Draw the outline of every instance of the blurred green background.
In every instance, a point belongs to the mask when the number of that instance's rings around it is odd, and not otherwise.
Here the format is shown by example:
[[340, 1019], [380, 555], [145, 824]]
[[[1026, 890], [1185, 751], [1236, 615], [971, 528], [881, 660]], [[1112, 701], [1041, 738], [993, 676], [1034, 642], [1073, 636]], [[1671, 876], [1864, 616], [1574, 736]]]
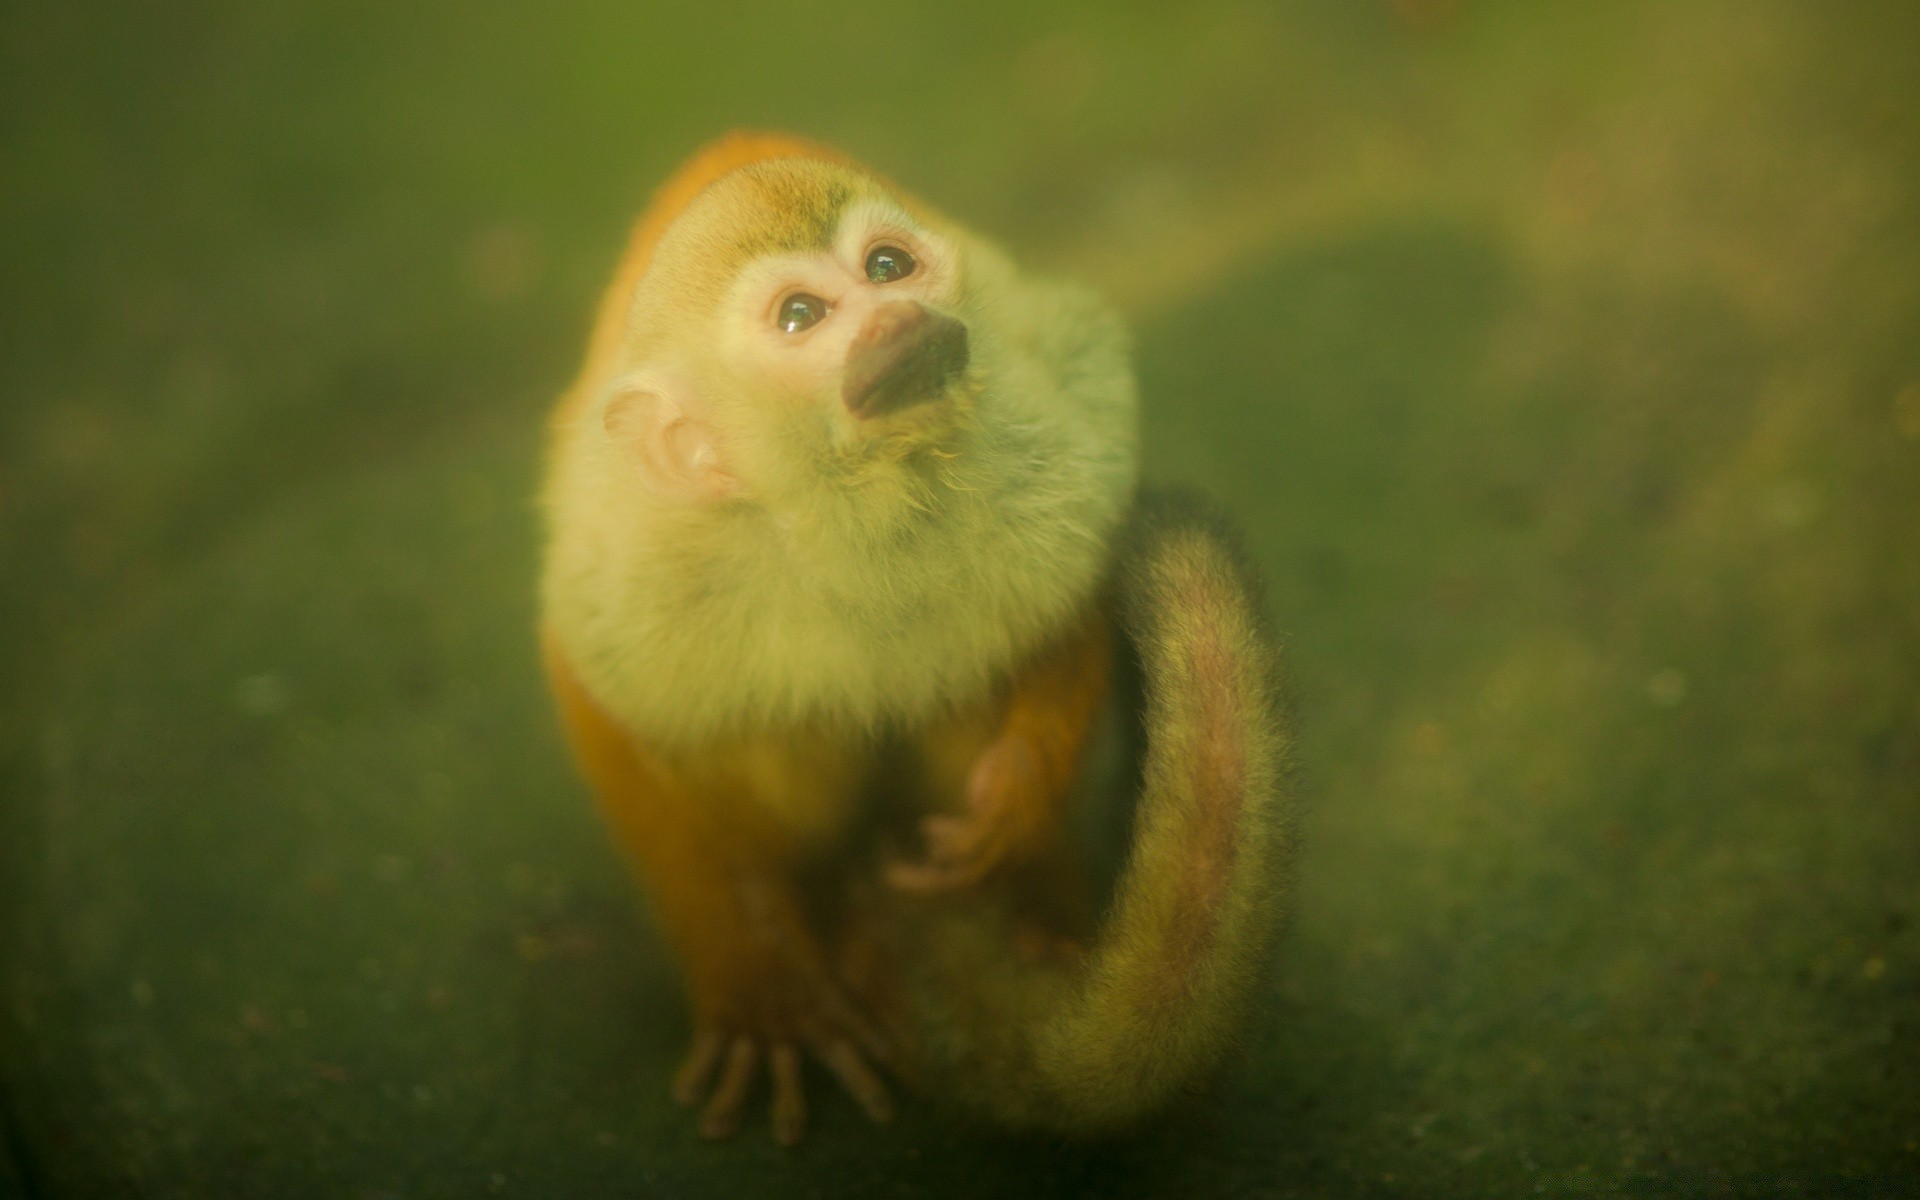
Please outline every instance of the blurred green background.
[[[1383, 0], [1164, 5], [68, 4], [0, 8], [0, 943], [0, 1195], [303, 1196], [1915, 1194], [1920, 1188], [1920, 18], [1910, 3]], [[1239, 513], [1270, 580], [1303, 723], [1304, 833], [1292, 925], [1242, 1058], [1213, 1093], [1122, 1145], [1079, 1148], [983, 1139], [916, 1105], [878, 1132], [821, 1088], [810, 1143], [781, 1154], [758, 1129], [723, 1147], [699, 1143], [662, 1084], [686, 1034], [671, 973], [552, 729], [531, 643], [535, 465], [543, 412], [578, 360], [591, 307], [647, 191], [701, 141], [735, 125], [792, 129], [842, 145], [1023, 256], [1106, 286], [1136, 318], [1150, 477], [1204, 482]]]

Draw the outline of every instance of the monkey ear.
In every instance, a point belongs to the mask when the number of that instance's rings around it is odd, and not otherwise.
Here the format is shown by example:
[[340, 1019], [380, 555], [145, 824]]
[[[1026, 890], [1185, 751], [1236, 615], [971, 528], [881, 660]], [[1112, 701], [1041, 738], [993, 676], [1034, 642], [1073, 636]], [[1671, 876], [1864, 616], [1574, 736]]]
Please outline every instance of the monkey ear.
[[716, 435], [705, 421], [691, 414], [673, 385], [654, 379], [635, 379], [622, 382], [606, 400], [602, 411], [603, 427], [623, 457], [655, 492], [690, 500], [714, 500], [736, 491], [738, 483], [723, 464]]

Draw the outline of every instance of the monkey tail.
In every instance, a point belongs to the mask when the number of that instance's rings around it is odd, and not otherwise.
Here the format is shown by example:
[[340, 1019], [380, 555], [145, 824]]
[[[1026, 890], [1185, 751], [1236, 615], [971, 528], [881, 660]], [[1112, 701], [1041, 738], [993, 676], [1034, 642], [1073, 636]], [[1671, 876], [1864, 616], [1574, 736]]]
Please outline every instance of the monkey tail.
[[915, 1072], [927, 1089], [1003, 1126], [1091, 1136], [1125, 1129], [1206, 1076], [1226, 1053], [1260, 973], [1279, 913], [1290, 833], [1286, 799], [1290, 738], [1279, 701], [1277, 652], [1263, 625], [1257, 587], [1229, 527], [1212, 506], [1187, 493], [1156, 493], [1138, 502], [1117, 561], [1120, 620], [1141, 667], [1145, 745], [1131, 847], [1106, 916], [1090, 948], [1076, 962], [1026, 965], [1009, 961], [1009, 926], [949, 913], [915, 940], [941, 949], [916, 967], [908, 999]]

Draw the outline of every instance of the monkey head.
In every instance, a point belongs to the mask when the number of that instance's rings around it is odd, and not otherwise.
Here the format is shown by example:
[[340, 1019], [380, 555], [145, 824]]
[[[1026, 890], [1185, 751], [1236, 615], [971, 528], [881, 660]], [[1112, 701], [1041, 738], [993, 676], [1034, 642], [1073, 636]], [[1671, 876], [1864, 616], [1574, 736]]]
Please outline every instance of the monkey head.
[[[1098, 586], [1137, 477], [1136, 391], [1124, 321], [1098, 294], [1070, 281], [1020, 271], [1001, 250], [831, 152], [796, 144], [795, 153], [756, 159], [669, 181], [641, 222], [597, 323], [584, 371], [558, 409], [545, 500], [552, 534], [544, 586], [550, 620], [588, 684], [632, 727], [671, 741], [749, 721], [784, 720], [865, 731], [927, 715], [989, 688], [999, 673], [1074, 617]], [[743, 648], [716, 670], [711, 646]]]
[[779, 158], [748, 165], [723, 176], [694, 198], [663, 234], [632, 299], [623, 364], [610, 382], [601, 409], [606, 434], [652, 490], [688, 503], [738, 498], [776, 505], [783, 490], [874, 482], [929, 467], [956, 454], [974, 406], [1004, 364], [1003, 345], [992, 335], [995, 281], [1013, 276], [999, 253], [854, 168], [819, 159]]

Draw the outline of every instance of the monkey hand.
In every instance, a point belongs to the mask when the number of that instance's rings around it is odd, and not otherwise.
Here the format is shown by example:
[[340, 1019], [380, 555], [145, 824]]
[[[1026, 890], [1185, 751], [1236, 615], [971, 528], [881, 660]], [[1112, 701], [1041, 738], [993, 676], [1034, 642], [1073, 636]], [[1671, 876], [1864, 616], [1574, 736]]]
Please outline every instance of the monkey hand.
[[732, 1136], [763, 1063], [772, 1085], [771, 1116], [775, 1141], [790, 1146], [803, 1139], [807, 1116], [801, 1073], [803, 1049], [829, 1069], [872, 1121], [885, 1122], [893, 1116], [890, 1095], [873, 1064], [891, 1064], [890, 1049], [832, 976], [819, 947], [792, 904], [783, 897], [771, 904], [763, 893], [749, 935], [692, 977], [696, 1027], [690, 1051], [675, 1075], [672, 1094], [683, 1105], [703, 1104], [700, 1132], [712, 1140]]
[[977, 759], [968, 780], [965, 811], [959, 815], [935, 815], [922, 821], [928, 856], [920, 862], [893, 862], [886, 873], [890, 884], [902, 890], [923, 893], [963, 889], [981, 882], [998, 868], [1031, 857], [1052, 835], [1056, 808], [1038, 749], [1025, 737], [1010, 732], [995, 739]]

